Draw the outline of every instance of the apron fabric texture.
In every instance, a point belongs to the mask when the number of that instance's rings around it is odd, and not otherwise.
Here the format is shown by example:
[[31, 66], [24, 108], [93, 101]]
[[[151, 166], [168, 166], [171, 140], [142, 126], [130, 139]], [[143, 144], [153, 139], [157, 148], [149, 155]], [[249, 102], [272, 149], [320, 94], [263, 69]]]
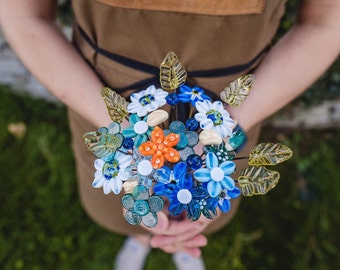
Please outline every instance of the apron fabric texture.
[[[131, 1], [117, 0], [72, 0], [76, 24], [74, 28], [74, 45], [103, 82], [103, 85], [108, 86], [115, 90], [120, 89], [123, 96], [128, 97], [134, 90], [141, 90], [157, 77], [158, 67], [168, 51], [174, 51], [189, 74], [187, 81], [208, 90], [217, 95], [232, 81], [254, 69], [260, 62], [272, 40], [284, 11], [285, 0], [230, 0], [220, 1], [194, 0], [169, 1], [135, 0]], [[92, 184], [94, 171], [93, 162], [95, 158], [82, 141], [83, 134], [98, 129], [69, 108], [69, 119], [78, 176], [80, 198], [84, 208], [90, 217], [98, 224], [111, 231], [122, 234], [147, 233], [142, 227], [129, 225], [122, 214], [121, 197], [123, 192], [119, 195], [105, 195], [102, 190], [93, 188]], [[228, 214], [224, 214], [206, 229], [207, 233], [214, 232], [223, 227], [232, 217], [236, 211], [239, 199], [232, 201], [232, 209]], [[248, 133], [248, 142], [238, 156], [246, 156], [257, 141], [260, 129], [259, 124]], [[247, 160], [236, 161], [237, 171], [233, 177], [236, 178], [241, 169], [247, 166]], [[141, 68], [129, 65], [119, 59], [141, 63]], [[114, 60], [110, 55], [118, 56], [118, 60]], [[150, 66], [150, 70], [142, 68], [146, 66]]]

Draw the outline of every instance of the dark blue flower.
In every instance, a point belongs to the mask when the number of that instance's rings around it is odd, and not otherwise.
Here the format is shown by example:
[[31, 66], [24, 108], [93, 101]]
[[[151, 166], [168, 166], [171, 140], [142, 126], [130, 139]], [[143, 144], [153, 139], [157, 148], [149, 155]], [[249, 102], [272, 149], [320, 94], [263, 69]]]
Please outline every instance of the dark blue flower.
[[179, 101], [185, 103], [189, 103], [190, 101], [192, 105], [195, 106], [196, 102], [199, 101], [207, 100], [211, 100], [211, 98], [207, 95], [204, 92], [204, 90], [196, 86], [192, 88], [186, 85], [181, 85], [180, 88], [180, 92], [182, 92], [177, 95]]

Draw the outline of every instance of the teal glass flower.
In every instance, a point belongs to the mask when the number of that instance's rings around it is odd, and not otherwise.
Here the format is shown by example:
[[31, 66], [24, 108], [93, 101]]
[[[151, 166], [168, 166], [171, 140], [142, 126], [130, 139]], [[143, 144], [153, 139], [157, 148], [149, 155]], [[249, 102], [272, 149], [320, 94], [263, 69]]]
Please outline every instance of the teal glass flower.
[[162, 210], [164, 206], [164, 202], [162, 198], [156, 195], [150, 196], [148, 188], [142, 185], [138, 185], [133, 189], [132, 193], [125, 194], [122, 198], [122, 204], [124, 208], [128, 210], [126, 213], [125, 217], [128, 223], [132, 225], [137, 225], [142, 222], [145, 226], [151, 228], [157, 226], [158, 218], [156, 213]]
[[131, 125], [122, 131], [122, 135], [126, 138], [133, 138], [134, 140], [134, 145], [138, 148], [142, 143], [147, 141], [150, 136], [153, 129], [153, 128], [148, 125], [146, 121], [147, 120], [147, 116], [143, 118], [140, 117], [136, 114], [131, 114], [129, 117], [129, 122]]

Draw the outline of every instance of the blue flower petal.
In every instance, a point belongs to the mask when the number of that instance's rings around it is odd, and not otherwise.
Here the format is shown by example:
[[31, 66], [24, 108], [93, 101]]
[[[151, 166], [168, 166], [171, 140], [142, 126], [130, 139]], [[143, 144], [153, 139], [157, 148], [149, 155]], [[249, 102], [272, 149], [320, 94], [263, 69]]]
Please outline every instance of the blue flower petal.
[[174, 176], [176, 180], [180, 178], [181, 176], [187, 172], [187, 167], [185, 162], [180, 162], [176, 163], [176, 164], [173, 169], [174, 173]]
[[175, 215], [176, 216], [182, 213], [184, 209], [184, 205], [180, 203], [176, 198], [175, 200], [173, 200], [170, 204], [168, 209], [171, 215]]
[[212, 197], [216, 197], [220, 194], [222, 190], [221, 183], [219, 182], [213, 181], [209, 181], [208, 186], [207, 184], [207, 189], [210, 196]]
[[132, 138], [136, 136], [138, 134], [134, 131], [134, 127], [132, 126], [130, 126], [126, 128], [122, 131], [123, 136], [126, 138]]
[[225, 175], [229, 175], [233, 173], [235, 171], [235, 167], [236, 167], [234, 162], [230, 161], [223, 161], [225, 162], [221, 163], [219, 167], [223, 170]]
[[133, 125], [142, 120], [141, 119], [137, 114], [130, 114], [129, 118], [129, 122]]
[[[165, 166], [164, 166], [157, 170], [154, 170], [153, 176], [154, 178], [157, 182], [161, 182], [165, 183], [169, 181], [170, 180], [170, 176], [171, 170], [169, 167]], [[176, 166], [178, 164], [177, 162]]]
[[223, 180], [220, 182], [223, 188], [230, 190], [233, 190], [235, 187], [235, 183], [233, 179], [234, 178], [232, 178], [229, 176], [225, 176]]
[[233, 188], [235, 189], [229, 190], [228, 190], [227, 194], [232, 198], [237, 198], [241, 193], [240, 189], [237, 187]]
[[145, 134], [138, 134], [134, 140], [134, 143], [136, 147], [139, 147], [142, 143], [147, 141], [148, 139], [147, 135]]
[[227, 199], [223, 199], [222, 201], [222, 205], [220, 202], [218, 205], [221, 211], [225, 213], [228, 212], [229, 212], [230, 208], [231, 208], [231, 204], [229, 200]]
[[206, 168], [201, 168], [197, 170], [194, 173], [194, 175], [195, 179], [199, 181], [200, 182], [206, 182], [210, 180], [211, 179], [210, 174], [210, 170]]
[[207, 168], [212, 169], [216, 167], [218, 167], [218, 160], [215, 154], [211, 152], [209, 152], [208, 154], [207, 152], [206, 159], [206, 164]]
[[182, 174], [181, 178], [179, 180], [179, 187], [182, 189], [191, 189], [193, 185], [193, 182], [191, 174], [185, 175], [187, 174]]

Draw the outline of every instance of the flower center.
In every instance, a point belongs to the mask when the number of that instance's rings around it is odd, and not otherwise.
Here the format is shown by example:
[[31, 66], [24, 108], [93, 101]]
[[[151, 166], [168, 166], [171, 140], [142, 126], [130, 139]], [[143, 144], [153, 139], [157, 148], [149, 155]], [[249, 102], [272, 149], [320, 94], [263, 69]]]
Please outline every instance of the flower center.
[[213, 168], [210, 173], [211, 175], [211, 179], [218, 182], [222, 181], [224, 177], [224, 172], [221, 168], [217, 167], [215, 168]]
[[118, 161], [114, 160], [113, 161], [107, 162], [104, 165], [102, 171], [105, 178], [105, 179], [110, 180], [118, 175], [119, 171], [119, 165]]
[[148, 202], [143, 200], [137, 200], [136, 202], [135, 200], [134, 207], [134, 211], [140, 216], [144, 216], [149, 213], [150, 210]]
[[137, 169], [139, 174], [140, 174], [144, 176], [148, 176], [152, 172], [153, 168], [152, 167], [152, 163], [148, 160], [141, 160], [143, 161], [139, 162]]
[[215, 127], [216, 126], [221, 125], [223, 123], [223, 119], [222, 115], [219, 111], [213, 110], [209, 110], [206, 114], [207, 118], [212, 120], [212, 121]]
[[192, 198], [192, 196], [191, 192], [187, 189], [181, 189], [177, 194], [177, 198], [179, 202], [183, 204], [187, 204], [191, 202]]
[[146, 94], [148, 95], [145, 95], [139, 99], [139, 103], [143, 106], [149, 105], [151, 102], [155, 100], [154, 96], [150, 94]]
[[149, 128], [147, 122], [143, 121], [137, 121], [139, 122], [135, 123], [134, 128], [135, 133], [139, 134], [143, 134], [147, 132], [148, 128]]

